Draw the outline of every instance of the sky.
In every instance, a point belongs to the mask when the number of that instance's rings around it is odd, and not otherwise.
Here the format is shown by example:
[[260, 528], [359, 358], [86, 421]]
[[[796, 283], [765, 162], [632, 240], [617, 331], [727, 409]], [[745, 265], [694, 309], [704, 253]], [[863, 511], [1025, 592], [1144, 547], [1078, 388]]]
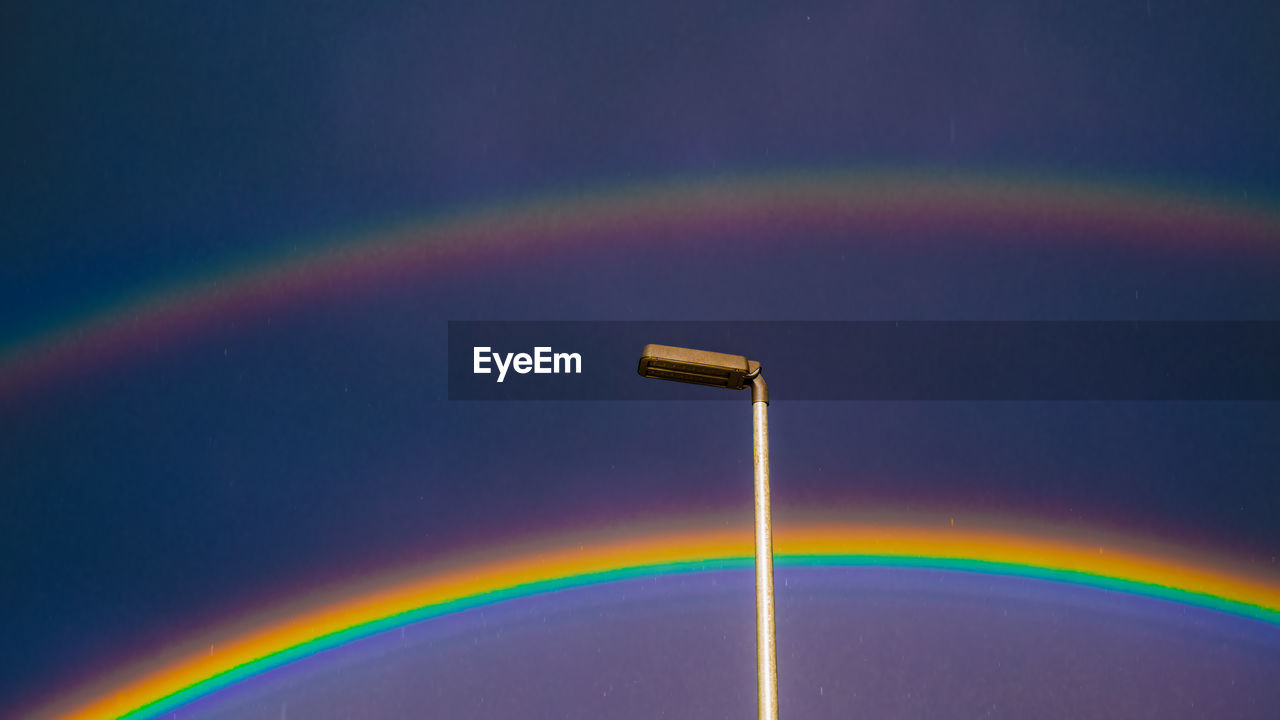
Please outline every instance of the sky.
[[[939, 211], [909, 193], [901, 212], [882, 222], [832, 221], [735, 205], [709, 223], [671, 212], [675, 201], [642, 203], [566, 242], [530, 223], [466, 235], [452, 255], [358, 278], [338, 272], [304, 289], [241, 295], [210, 312], [76, 346], [58, 368], [0, 396], [0, 595], [4, 608], [0, 707], [35, 701], [201, 628], [366, 572], [578, 527], [605, 527], [678, 513], [750, 511], [748, 409], [734, 402], [466, 402], [447, 399], [445, 335], [449, 320], [1276, 320], [1280, 312], [1280, 134], [1276, 8], [1269, 3], [1133, 2], [827, 3], [272, 3], [192, 7], [143, 2], [120, 7], [48, 2], [4, 9], [0, 187], [0, 376], [27, 352], [183, 301], [199, 288], [240, 287], [236, 278], [304, 264], [328, 248], [348, 248], [353, 259], [401, 229], [426, 238], [450, 221], [482, 229], [542, 207], [542, 218], [570, 223], [609, 202], [672, 188], [740, 197], [753, 177], [780, 191], [851, 174], [871, 185], [985, 187], [989, 220]], [[1220, 553], [1276, 577], [1280, 407], [1274, 402], [785, 402], [786, 377], [770, 375], [775, 511], [884, 504], [965, 517], [985, 513], [1112, 528]], [[1134, 193], [1170, 210], [1202, 206], [1266, 221], [1245, 243], [1229, 225], [1189, 228], [1069, 222], [1080, 209], [1063, 183], [1131, 207]], [[1017, 188], [1048, 188], [1058, 213], [1018, 215]], [[720, 348], [769, 361], [769, 348]]]

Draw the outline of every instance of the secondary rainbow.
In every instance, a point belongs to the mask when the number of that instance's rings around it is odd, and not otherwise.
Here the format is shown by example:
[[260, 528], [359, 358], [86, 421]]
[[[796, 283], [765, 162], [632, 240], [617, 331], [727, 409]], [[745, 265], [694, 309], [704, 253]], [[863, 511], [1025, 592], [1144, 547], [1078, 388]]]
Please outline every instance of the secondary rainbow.
[[461, 265], [481, 263], [492, 253], [531, 252], [575, 245], [615, 247], [685, 241], [703, 231], [772, 233], [773, 238], [792, 237], [796, 231], [835, 231], [829, 235], [869, 242], [874, 233], [907, 230], [991, 230], [994, 236], [1029, 243], [1070, 236], [1074, 242], [1126, 242], [1166, 247], [1177, 245], [1273, 253], [1280, 250], [1280, 217], [1273, 208], [1166, 189], [1018, 176], [884, 172], [774, 174], [645, 185], [603, 192], [549, 196], [476, 211], [407, 222], [379, 230], [310, 244], [305, 252], [258, 259], [167, 288], [155, 288], [75, 320], [24, 338], [12, 338], [0, 352], [0, 398], [37, 388], [78, 368], [89, 367], [198, 332], [224, 317], [249, 317], [325, 294], [352, 292], [376, 283], [417, 279]]
[[[237, 682], [323, 650], [402, 625], [469, 608], [533, 594], [642, 576], [751, 566], [750, 528], [729, 526], [723, 519], [702, 517], [637, 529], [522, 543], [520, 552], [500, 551], [454, 558], [448, 562], [318, 594], [322, 600], [289, 606], [191, 642], [182, 649], [102, 681], [39, 713], [76, 718], [151, 718]], [[879, 565], [932, 568], [1020, 576], [1110, 589], [1209, 608], [1280, 626], [1280, 581], [1245, 569], [1231, 568], [1223, 559], [1096, 532], [1058, 532], [1054, 536], [1020, 526], [982, 521], [970, 529], [935, 519], [907, 523], [814, 515], [779, 526], [776, 537], [779, 568], [798, 565]]]

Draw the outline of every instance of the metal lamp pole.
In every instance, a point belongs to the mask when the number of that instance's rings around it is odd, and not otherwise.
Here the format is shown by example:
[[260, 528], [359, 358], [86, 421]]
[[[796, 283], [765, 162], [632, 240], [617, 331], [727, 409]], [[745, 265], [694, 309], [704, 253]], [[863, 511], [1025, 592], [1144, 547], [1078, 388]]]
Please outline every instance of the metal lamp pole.
[[767, 410], [769, 401], [767, 387], [757, 363], [751, 382], [753, 406], [753, 441], [755, 513], [755, 545], [758, 715], [761, 720], [777, 720], [778, 714], [776, 643], [774, 601], [772, 534], [769, 477], [769, 452]]
[[640, 359], [639, 374], [645, 377], [735, 389], [751, 388], [753, 409], [753, 427], [755, 542], [756, 633], [758, 717], [762, 720], [778, 720], [778, 704], [771, 512], [770, 504], [768, 430], [767, 411], [769, 398], [760, 363], [738, 356], [659, 345], [646, 345]]

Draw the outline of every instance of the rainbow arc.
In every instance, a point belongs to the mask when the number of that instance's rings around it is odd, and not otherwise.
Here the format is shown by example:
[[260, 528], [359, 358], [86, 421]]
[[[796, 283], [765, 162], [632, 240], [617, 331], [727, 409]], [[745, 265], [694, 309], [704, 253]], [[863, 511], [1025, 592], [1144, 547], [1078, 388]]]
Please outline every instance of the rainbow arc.
[[[638, 531], [579, 538], [545, 539], [520, 551], [496, 551], [483, 556], [459, 557], [426, 573], [409, 572], [337, 590], [306, 605], [276, 611], [252, 628], [218, 633], [195, 644], [199, 649], [108, 680], [51, 710], [54, 714], [74, 718], [152, 718], [250, 677], [373, 634], [471, 608], [542, 593], [654, 575], [750, 568], [753, 561], [749, 528], [726, 528], [720, 518], [695, 518]], [[1228, 563], [1207, 557], [1190, 560], [1187, 552], [1171, 548], [1125, 549], [1142, 543], [1110, 537], [1106, 546], [1083, 542], [1080, 536], [1052, 536], [1015, 530], [959, 528], [932, 520], [928, 525], [854, 522], [817, 517], [779, 527], [776, 536], [777, 566], [880, 566], [926, 568], [1016, 576], [1106, 589], [1187, 604], [1280, 625], [1280, 581], [1235, 570], [1222, 570]]]

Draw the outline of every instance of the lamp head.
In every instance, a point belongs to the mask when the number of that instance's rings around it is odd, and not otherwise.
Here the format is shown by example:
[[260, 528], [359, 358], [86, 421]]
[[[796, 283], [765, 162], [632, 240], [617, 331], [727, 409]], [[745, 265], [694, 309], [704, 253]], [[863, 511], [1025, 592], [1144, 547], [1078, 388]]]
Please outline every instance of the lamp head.
[[654, 344], [644, 346], [637, 371], [644, 377], [704, 385], [737, 390], [748, 386], [759, 373], [761, 364], [741, 356]]

